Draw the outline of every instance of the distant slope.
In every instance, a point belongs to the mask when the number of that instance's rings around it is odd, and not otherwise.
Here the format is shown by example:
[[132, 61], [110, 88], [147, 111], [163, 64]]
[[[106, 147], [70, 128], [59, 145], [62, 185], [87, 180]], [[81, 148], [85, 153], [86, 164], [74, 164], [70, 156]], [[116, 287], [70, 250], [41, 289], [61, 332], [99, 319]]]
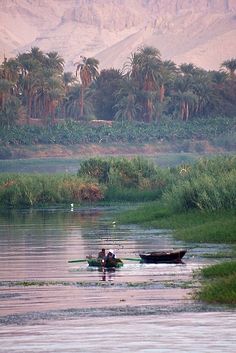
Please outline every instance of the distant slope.
[[190, 62], [207, 69], [218, 69], [222, 61], [236, 56], [236, 0], [96, 0], [0, 0], [0, 57], [13, 55], [29, 49], [33, 46], [37, 46], [46, 51], [56, 50], [66, 59], [66, 69], [74, 70], [74, 65], [80, 55], [95, 56], [99, 59], [101, 68], [108, 67], [120, 68], [130, 55], [130, 53], [142, 45], [153, 45], [160, 50], [164, 59], [171, 59], [177, 63]]

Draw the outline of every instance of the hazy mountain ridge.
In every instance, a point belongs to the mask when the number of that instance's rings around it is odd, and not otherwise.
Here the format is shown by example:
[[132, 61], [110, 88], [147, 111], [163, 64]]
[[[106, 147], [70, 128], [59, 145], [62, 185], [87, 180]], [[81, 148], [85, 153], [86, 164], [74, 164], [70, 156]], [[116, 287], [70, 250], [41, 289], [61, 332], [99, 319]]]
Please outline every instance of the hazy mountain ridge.
[[141, 45], [146, 44], [156, 46], [161, 52], [164, 59], [173, 59], [176, 63], [191, 62], [206, 68], [218, 68], [222, 61], [236, 56], [236, 0], [105, 0], [0, 0], [0, 55], [13, 56], [34, 46], [38, 46], [45, 51], [57, 50], [65, 59], [68, 69], [74, 70], [74, 64], [78, 59], [80, 55], [95, 56], [100, 60], [100, 67], [121, 67], [131, 52]]

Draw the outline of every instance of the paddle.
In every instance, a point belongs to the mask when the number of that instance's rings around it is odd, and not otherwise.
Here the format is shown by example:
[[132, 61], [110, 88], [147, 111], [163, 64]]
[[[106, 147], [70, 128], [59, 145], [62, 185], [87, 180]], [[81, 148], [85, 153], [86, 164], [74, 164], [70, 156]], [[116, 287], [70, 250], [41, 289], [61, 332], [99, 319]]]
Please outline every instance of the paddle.
[[[79, 259], [75, 260], [69, 260], [68, 263], [78, 263], [87, 262], [87, 259]], [[122, 258], [121, 260], [135, 261], [139, 261], [140, 263], [141, 259], [139, 258]]]
[[68, 263], [74, 263], [87, 262], [87, 259], [79, 259], [75, 260], [69, 260]]

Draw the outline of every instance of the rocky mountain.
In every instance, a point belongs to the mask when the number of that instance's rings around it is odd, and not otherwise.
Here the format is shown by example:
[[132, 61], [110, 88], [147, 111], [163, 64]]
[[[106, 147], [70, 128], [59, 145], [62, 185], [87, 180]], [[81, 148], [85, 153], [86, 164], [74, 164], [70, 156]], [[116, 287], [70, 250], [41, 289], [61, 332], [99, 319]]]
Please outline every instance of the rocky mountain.
[[2, 60], [4, 54], [8, 57], [37, 46], [44, 51], [57, 51], [65, 58], [67, 70], [75, 70], [74, 64], [79, 60], [80, 55], [89, 56], [94, 56], [100, 60], [100, 68], [116, 67], [120, 68], [134, 50], [143, 45], [151, 45], [157, 47], [161, 52], [163, 59], [171, 59], [177, 63], [190, 62], [207, 69], [218, 69], [222, 61], [236, 56], [236, 0], [0, 0], [0, 55]]

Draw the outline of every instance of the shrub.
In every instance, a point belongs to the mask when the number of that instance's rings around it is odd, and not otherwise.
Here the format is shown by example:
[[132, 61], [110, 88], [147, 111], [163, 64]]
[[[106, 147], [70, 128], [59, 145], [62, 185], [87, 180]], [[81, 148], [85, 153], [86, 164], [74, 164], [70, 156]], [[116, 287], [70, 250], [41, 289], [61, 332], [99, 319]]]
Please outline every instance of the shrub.
[[[115, 194], [120, 198], [122, 193], [124, 193], [135, 196], [133, 190], [139, 191], [139, 196], [142, 191], [152, 191], [153, 195], [160, 197], [160, 196], [167, 185], [171, 176], [169, 170], [164, 170], [157, 167], [151, 162], [140, 157], [136, 157], [131, 159], [123, 158], [111, 158], [107, 159], [95, 158], [90, 159], [81, 163], [81, 166], [78, 172], [78, 176], [92, 178], [96, 179], [99, 183], [103, 183], [107, 185], [109, 191], [105, 192], [107, 196], [113, 194], [116, 200]], [[151, 199], [154, 198], [150, 195]]]
[[211, 160], [207, 159], [200, 160], [192, 166], [187, 166], [176, 168], [180, 175], [176, 174], [176, 181], [166, 193], [163, 197], [171, 209], [179, 212], [191, 209], [209, 210], [230, 209], [236, 207], [236, 157], [218, 157]]
[[109, 181], [109, 177], [110, 165], [109, 161], [99, 158], [92, 158], [88, 160], [86, 160], [81, 162], [80, 168], [77, 174], [78, 176], [85, 177], [83, 176], [97, 179], [99, 183], [106, 183]]

